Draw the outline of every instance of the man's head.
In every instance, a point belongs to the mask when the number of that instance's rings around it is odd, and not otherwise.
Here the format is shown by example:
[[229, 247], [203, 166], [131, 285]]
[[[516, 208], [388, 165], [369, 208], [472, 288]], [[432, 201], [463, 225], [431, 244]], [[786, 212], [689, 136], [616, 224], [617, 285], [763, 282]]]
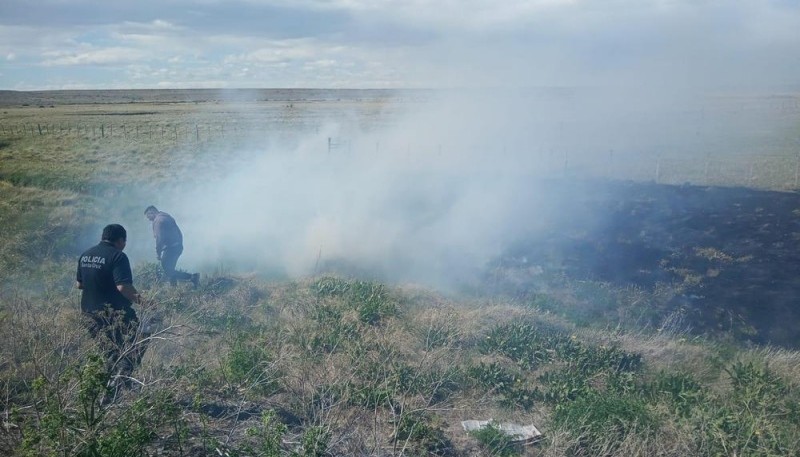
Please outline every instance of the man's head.
[[119, 224], [110, 224], [104, 227], [101, 240], [110, 243], [120, 250], [124, 249], [126, 245], [127, 233], [124, 227]]
[[158, 213], [159, 213], [159, 211], [155, 206], [151, 205], [152, 206], [148, 206], [145, 210], [144, 213], [148, 220], [153, 221]]

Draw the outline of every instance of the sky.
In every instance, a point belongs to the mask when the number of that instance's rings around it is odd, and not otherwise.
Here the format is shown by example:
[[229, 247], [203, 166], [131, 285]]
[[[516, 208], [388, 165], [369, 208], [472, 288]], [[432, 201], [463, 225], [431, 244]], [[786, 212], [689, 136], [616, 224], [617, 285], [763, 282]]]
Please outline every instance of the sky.
[[3, 0], [0, 4], [0, 89], [20, 90], [147, 88], [407, 88], [516, 87], [665, 85], [720, 89], [753, 89], [796, 86], [800, 80], [800, 0], [442, 0], [144, 0], [124, 2], [85, 0]]

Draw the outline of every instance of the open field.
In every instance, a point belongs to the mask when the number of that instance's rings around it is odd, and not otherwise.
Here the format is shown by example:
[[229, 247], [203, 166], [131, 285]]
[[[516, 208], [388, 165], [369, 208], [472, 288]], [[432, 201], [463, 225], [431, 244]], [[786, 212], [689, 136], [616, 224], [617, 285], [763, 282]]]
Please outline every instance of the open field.
[[[221, 93], [214, 91], [123, 91], [111, 93], [0, 94], [0, 409], [0, 455], [262, 455], [476, 455], [581, 456], [796, 455], [800, 446], [800, 381], [796, 301], [800, 206], [796, 189], [798, 114], [795, 97], [725, 102], [727, 108], [780, 114], [781, 128], [736, 133], [737, 154], [720, 155], [729, 144], [713, 135], [684, 143], [673, 155], [647, 150], [635, 161], [633, 150], [582, 155], [536, 148], [531, 153], [539, 167], [499, 175], [489, 168], [467, 169], [466, 177], [501, 177], [512, 190], [520, 237], [506, 240], [479, 272], [446, 291], [358, 269], [312, 245], [312, 271], [304, 275], [273, 274], [221, 260], [205, 269], [198, 290], [161, 283], [142, 209], [151, 202], [177, 202], [175, 193], [211, 199], [197, 190], [231, 182], [250, 183], [240, 170], [251, 168], [264, 180], [303, 175], [289, 167], [273, 174], [259, 161], [265, 153], [309, 155], [314, 160], [291, 162], [352, 178], [375, 170], [356, 167], [347, 157], [405, 154], [415, 145], [426, 149], [397, 175], [423, 191], [445, 189], [430, 198], [389, 199], [419, 226], [446, 209], [461, 190], [472, 190], [452, 168], [423, 173], [439, 154], [448, 159], [448, 143], [421, 138], [398, 139], [380, 132], [431, 101], [426, 93], [336, 91]], [[137, 311], [155, 333], [138, 335], [133, 346], [148, 348], [132, 389], [115, 390], [111, 373], [99, 359], [101, 344], [90, 339], [80, 323], [79, 294], [73, 287], [75, 255], [95, 242], [101, 227], [112, 220], [129, 227], [129, 254], [134, 261], [135, 284], [154, 305]], [[513, 443], [494, 427], [470, 435], [461, 428], [461, 420], [491, 420], [536, 426], [544, 435], [534, 444]], [[212, 207], [204, 217], [212, 227], [224, 212]], [[708, 144], [710, 154], [692, 154], [689, 147]], [[749, 188], [712, 187], [708, 184], [751, 184]], [[188, 237], [201, 227], [183, 223], [179, 220]], [[713, 108], [707, 108], [708, 124], [716, 123]], [[248, 204], [251, 219], [261, 209]], [[493, 190], [481, 179], [479, 190]]]

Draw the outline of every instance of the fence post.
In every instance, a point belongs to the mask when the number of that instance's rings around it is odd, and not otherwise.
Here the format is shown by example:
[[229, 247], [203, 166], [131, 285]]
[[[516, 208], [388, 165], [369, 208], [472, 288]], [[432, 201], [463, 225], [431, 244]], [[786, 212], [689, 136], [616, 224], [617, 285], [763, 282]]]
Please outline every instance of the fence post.
[[42, 129], [41, 124], [37, 124], [38, 130], [40, 137], [42, 134]]
[[196, 141], [199, 142], [199, 127], [196, 123]]
[[110, 133], [109, 137], [113, 137], [113, 124], [114, 123], [110, 124], [110, 129], [109, 127]]
[[328, 137], [327, 141], [328, 145], [328, 152], [330, 155], [331, 149], [331, 137]]
[[101, 138], [105, 138], [104, 131], [104, 124], [101, 124], [100, 128], [101, 132]]
[[798, 152], [797, 155], [796, 165], [795, 169], [794, 186], [796, 189], [798, 186], [798, 182], [800, 179], [800, 152]]
[[659, 155], [657, 158], [655, 174], [655, 182], [658, 183], [659, 183], [660, 179], [660, 172], [661, 162], [661, 158]]

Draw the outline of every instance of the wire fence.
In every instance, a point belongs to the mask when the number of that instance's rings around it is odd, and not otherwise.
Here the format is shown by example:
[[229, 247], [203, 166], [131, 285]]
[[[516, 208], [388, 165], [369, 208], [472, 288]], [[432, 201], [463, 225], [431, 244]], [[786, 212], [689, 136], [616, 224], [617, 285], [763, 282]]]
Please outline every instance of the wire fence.
[[[721, 185], [783, 190], [800, 190], [800, 141], [795, 150], [784, 153], [730, 154], [715, 154], [677, 152], [672, 154], [637, 151], [575, 152], [550, 150], [546, 152], [531, 153], [531, 157], [526, 157], [527, 168], [551, 176], [581, 176], [652, 181], [667, 184]], [[178, 144], [201, 143], [222, 140], [229, 142], [246, 141], [263, 133], [300, 136], [320, 133], [322, 124], [295, 119], [276, 123], [234, 120], [230, 122], [114, 123], [0, 123], [0, 135], [6, 139], [21, 139], [48, 141], [71, 138], [97, 141], [158, 142]], [[327, 136], [321, 139], [320, 150], [332, 154], [348, 154], [366, 146], [346, 137]], [[379, 140], [374, 144], [375, 153], [382, 149], [401, 154], [411, 148], [422, 154], [441, 155], [449, 146], [441, 144], [392, 145]]]

